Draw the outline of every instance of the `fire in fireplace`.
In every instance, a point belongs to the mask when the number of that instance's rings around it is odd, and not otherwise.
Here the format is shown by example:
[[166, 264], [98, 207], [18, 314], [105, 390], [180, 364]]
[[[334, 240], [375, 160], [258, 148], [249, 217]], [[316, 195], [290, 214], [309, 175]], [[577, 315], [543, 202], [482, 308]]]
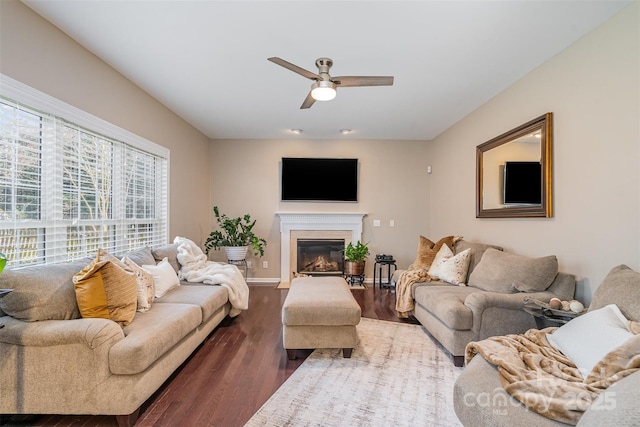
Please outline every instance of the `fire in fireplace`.
[[297, 272], [312, 275], [342, 275], [344, 268], [343, 254], [345, 246], [345, 239], [297, 239]]

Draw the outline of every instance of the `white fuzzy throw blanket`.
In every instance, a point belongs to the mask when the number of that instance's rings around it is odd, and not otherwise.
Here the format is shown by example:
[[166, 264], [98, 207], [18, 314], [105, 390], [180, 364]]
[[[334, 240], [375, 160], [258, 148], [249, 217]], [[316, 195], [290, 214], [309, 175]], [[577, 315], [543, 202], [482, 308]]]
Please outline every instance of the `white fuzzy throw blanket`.
[[235, 317], [243, 310], [248, 310], [249, 290], [248, 285], [239, 269], [234, 265], [209, 261], [207, 257], [197, 245], [191, 240], [181, 237], [176, 237], [173, 242], [178, 244], [178, 253], [177, 258], [181, 266], [178, 275], [181, 280], [197, 283], [202, 283], [212, 285], [219, 285], [224, 287], [228, 290], [229, 298], [232, 308], [229, 314], [230, 317]]

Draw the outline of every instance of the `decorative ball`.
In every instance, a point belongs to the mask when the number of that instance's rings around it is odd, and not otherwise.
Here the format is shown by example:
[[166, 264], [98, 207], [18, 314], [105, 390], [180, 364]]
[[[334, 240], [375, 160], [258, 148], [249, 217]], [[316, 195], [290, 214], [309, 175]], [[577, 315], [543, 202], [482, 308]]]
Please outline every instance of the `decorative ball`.
[[562, 310], [569, 311], [570, 309], [570, 302], [568, 301], [563, 301], [561, 302], [562, 306]]
[[570, 310], [576, 313], [579, 313], [583, 311], [584, 310], [584, 306], [581, 302], [576, 300], [572, 300], [571, 302], [570, 300]]
[[558, 310], [562, 308], [562, 302], [560, 299], [556, 298], [551, 298], [551, 299], [549, 302], [549, 307], [552, 309]]

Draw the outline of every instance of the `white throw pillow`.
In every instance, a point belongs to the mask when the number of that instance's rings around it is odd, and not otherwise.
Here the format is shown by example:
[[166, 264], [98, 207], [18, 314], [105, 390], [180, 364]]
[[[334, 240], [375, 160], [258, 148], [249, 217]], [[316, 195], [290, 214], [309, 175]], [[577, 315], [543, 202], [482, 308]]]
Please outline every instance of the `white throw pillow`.
[[634, 335], [627, 328], [627, 320], [615, 304], [610, 304], [600, 309], [589, 312], [570, 321], [556, 330], [553, 334], [546, 334], [547, 339], [556, 349], [560, 351], [574, 363], [585, 379], [594, 367], [603, 357], [623, 344]]
[[467, 249], [454, 256], [452, 252], [446, 245], [442, 245], [435, 258], [428, 272], [429, 276], [435, 279], [439, 279], [452, 284], [461, 286], [465, 286], [465, 284], [471, 257], [471, 250]]
[[180, 283], [176, 272], [169, 262], [167, 257], [165, 257], [156, 265], [144, 265], [141, 267], [153, 277], [155, 289], [155, 297], [160, 298], [174, 288], [180, 285]]

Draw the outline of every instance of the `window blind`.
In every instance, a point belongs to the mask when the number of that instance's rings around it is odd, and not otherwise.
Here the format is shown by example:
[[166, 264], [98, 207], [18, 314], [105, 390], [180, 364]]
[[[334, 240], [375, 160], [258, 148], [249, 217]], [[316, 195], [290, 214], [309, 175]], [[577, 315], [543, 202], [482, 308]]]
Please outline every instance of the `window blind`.
[[99, 247], [117, 255], [141, 246], [157, 246], [168, 242], [168, 159], [29, 106], [25, 106], [14, 100], [2, 97], [0, 101], [0, 249], [8, 258], [10, 267], [71, 261], [88, 256], [93, 257]]

